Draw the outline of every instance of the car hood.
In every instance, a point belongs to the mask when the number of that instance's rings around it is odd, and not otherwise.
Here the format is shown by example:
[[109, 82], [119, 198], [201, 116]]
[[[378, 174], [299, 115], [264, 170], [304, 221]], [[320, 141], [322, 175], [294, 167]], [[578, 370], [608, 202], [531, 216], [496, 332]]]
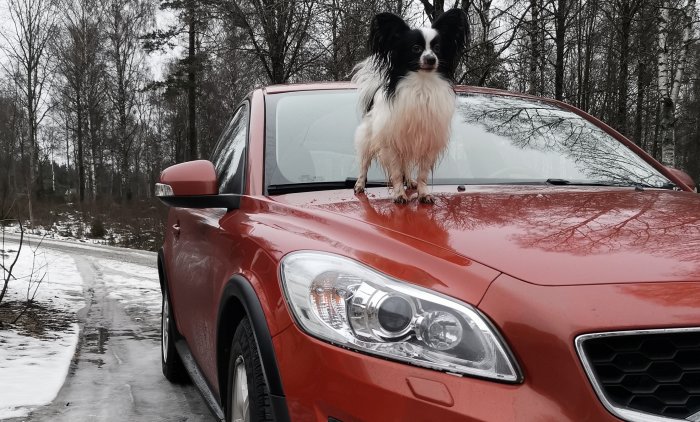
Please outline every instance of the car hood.
[[457, 188], [437, 187], [435, 205], [418, 204], [415, 200], [407, 205], [394, 205], [385, 188], [368, 190], [368, 194], [356, 196], [349, 190], [299, 193], [273, 197], [276, 201], [341, 215], [345, 218], [380, 227], [401, 236], [409, 236], [445, 249], [525, 281], [543, 285], [570, 285], [700, 280], [700, 197], [691, 193], [649, 189], [641, 191], [628, 188], [552, 187], [528, 186], [500, 187], [468, 187], [467, 191], [457, 193]]

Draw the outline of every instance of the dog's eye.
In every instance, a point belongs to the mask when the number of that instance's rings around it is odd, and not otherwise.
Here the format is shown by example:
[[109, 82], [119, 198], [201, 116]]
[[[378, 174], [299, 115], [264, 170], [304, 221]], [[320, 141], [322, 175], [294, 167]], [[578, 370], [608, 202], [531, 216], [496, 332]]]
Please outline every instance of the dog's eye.
[[440, 51], [440, 46], [439, 44], [435, 44], [432, 48], [433, 51], [437, 53], [441, 52]]
[[412, 47], [412, 51], [415, 53], [419, 53], [422, 52], [423, 48], [423, 46], [419, 45], [415, 45]]

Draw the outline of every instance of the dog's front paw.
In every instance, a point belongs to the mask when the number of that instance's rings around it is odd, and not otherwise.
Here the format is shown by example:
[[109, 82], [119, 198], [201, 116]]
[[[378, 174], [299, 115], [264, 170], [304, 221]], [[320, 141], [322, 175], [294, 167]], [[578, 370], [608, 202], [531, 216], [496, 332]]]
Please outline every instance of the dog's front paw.
[[354, 191], [357, 195], [358, 194], [365, 192], [365, 183], [359, 180], [358, 180], [355, 185], [354, 187]]
[[433, 196], [429, 194], [424, 194], [426, 195], [419, 195], [419, 197], [418, 199], [420, 203], [427, 204], [434, 204], [435, 201], [434, 200]]
[[403, 192], [394, 196], [394, 202], [398, 204], [407, 204], [409, 200], [409, 199], [405, 192]]

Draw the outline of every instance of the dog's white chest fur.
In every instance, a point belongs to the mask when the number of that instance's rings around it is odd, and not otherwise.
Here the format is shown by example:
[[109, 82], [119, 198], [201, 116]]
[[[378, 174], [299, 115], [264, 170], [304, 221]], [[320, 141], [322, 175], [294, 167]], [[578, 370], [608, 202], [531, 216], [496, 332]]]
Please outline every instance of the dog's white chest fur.
[[[397, 83], [394, 99], [388, 99], [384, 90], [378, 91], [375, 97], [375, 106], [368, 117], [374, 143], [392, 148], [399, 155], [404, 166], [415, 167], [423, 160], [429, 160], [433, 163], [437, 160], [447, 145], [451, 121], [455, 108], [455, 95], [451, 85], [437, 74], [425, 72], [412, 72]], [[378, 158], [383, 161], [381, 150]]]
[[435, 73], [417, 72], [412, 72], [398, 83], [394, 100], [381, 110], [376, 110], [380, 113], [389, 113], [388, 125], [384, 126], [385, 133], [380, 136], [386, 136], [391, 143], [410, 161], [415, 165], [420, 158], [426, 156], [434, 162], [444, 150], [448, 141], [451, 120], [455, 109], [455, 94], [450, 84]]

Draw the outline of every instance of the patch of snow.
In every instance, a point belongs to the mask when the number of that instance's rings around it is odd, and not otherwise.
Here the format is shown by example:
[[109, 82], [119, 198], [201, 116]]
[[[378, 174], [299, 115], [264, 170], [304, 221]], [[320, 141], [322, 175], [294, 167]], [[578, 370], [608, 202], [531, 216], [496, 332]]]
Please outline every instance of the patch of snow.
[[162, 298], [161, 294], [157, 268], [105, 259], [100, 259], [96, 261], [104, 270], [104, 277], [105, 283], [109, 291], [108, 297], [116, 300], [124, 305], [125, 309], [142, 308], [153, 314], [159, 314], [161, 310], [161, 302]]
[[73, 323], [69, 331], [50, 333], [49, 338], [39, 339], [19, 334], [16, 330], [0, 331], [0, 389], [2, 393], [0, 397], [0, 419], [14, 417], [22, 417], [28, 415], [32, 408], [50, 403], [55, 397], [63, 384], [77, 344], [79, 328], [77, 323]]
[[144, 278], [159, 285], [158, 278], [158, 271], [156, 267], [146, 266], [130, 263], [119, 261], [104, 259], [100, 259], [99, 264], [116, 272], [119, 272], [127, 275], [131, 275], [138, 278]]
[[[59, 331], [47, 331], [39, 338], [27, 335], [14, 328], [0, 330], [0, 409], [0, 419], [10, 417], [19, 417], [27, 414], [35, 407], [50, 403], [55, 397], [62, 385], [67, 374], [78, 341], [79, 331], [77, 323], [72, 323], [68, 329]], [[34, 295], [34, 300], [44, 306], [54, 310], [74, 314], [84, 306], [82, 279], [73, 259], [68, 255], [60, 252], [30, 248], [25, 243], [13, 272], [16, 278], [11, 280], [5, 301], [25, 301], [28, 295]], [[4, 251], [6, 267], [17, 253], [18, 244], [6, 241], [0, 248]], [[42, 283], [35, 289], [40, 279]]]

